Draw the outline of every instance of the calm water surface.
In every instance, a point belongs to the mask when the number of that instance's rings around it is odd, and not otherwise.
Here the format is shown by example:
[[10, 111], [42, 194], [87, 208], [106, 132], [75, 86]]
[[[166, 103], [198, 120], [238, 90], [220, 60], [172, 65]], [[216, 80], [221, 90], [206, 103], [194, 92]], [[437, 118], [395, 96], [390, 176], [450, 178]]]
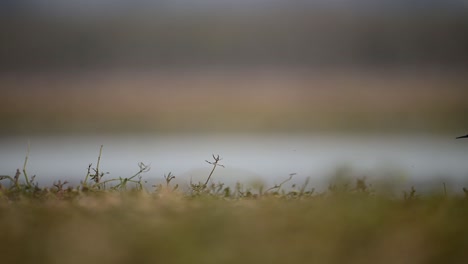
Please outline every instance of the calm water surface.
[[307, 177], [317, 181], [333, 174], [339, 168], [344, 166], [350, 169], [356, 175], [371, 178], [397, 176], [404, 181], [423, 181], [439, 177], [462, 184], [468, 179], [468, 141], [456, 140], [449, 137], [439, 137], [419, 135], [405, 136], [372, 136], [274, 135], [263, 136], [255, 135], [219, 135], [193, 136], [185, 135], [171, 136], [131, 135], [93, 136], [59, 136], [5, 137], [0, 139], [0, 175], [14, 175], [16, 168], [22, 168], [29, 139], [30, 149], [28, 169], [30, 175], [36, 175], [40, 183], [47, 184], [55, 180], [64, 179], [77, 183], [84, 178], [89, 162], [95, 165], [100, 145], [104, 145], [100, 168], [115, 177], [129, 177], [138, 170], [138, 162], [151, 164], [152, 170], [143, 176], [148, 182], [161, 180], [165, 173], [172, 172], [180, 182], [188, 183], [192, 177], [194, 181], [205, 179], [211, 168], [204, 160], [210, 160], [212, 154], [219, 154], [223, 159], [224, 169], [220, 168], [215, 174], [214, 179], [225, 182], [248, 181], [260, 179], [268, 183], [279, 182], [291, 173], [297, 173], [295, 177], [298, 184]]

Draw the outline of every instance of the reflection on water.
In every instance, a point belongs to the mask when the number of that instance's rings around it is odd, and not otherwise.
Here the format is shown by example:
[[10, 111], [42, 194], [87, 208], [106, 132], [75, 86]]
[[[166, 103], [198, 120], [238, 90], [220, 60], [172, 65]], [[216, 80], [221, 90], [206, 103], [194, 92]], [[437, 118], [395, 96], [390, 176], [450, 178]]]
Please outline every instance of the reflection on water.
[[[59, 179], [66, 179], [76, 183], [84, 178], [89, 162], [95, 165], [100, 145], [104, 145], [100, 168], [115, 177], [128, 177], [138, 170], [137, 162], [151, 164], [152, 170], [144, 176], [149, 182], [161, 180], [165, 173], [172, 172], [180, 182], [188, 183], [192, 177], [194, 181], [203, 179], [210, 172], [210, 165], [204, 162], [214, 153], [220, 155], [226, 168], [217, 170], [213, 180], [231, 183], [236, 181], [247, 182], [258, 178], [268, 183], [277, 182], [292, 173], [297, 173], [294, 179], [298, 182], [309, 176], [316, 182], [334, 173], [339, 166], [349, 166], [356, 172], [355, 176], [365, 176], [369, 178], [388, 177], [390, 172], [403, 181], [419, 180], [423, 181], [440, 177], [464, 184], [464, 179], [468, 179], [468, 143], [448, 137], [416, 136], [375, 136], [269, 135], [236, 135], [160, 136], [140, 135], [94, 136], [35, 136], [29, 138], [31, 149], [28, 164], [29, 175], [37, 175], [38, 182], [46, 184]], [[27, 148], [28, 138], [20, 137], [0, 138], [0, 174], [13, 175], [17, 168], [22, 168]]]

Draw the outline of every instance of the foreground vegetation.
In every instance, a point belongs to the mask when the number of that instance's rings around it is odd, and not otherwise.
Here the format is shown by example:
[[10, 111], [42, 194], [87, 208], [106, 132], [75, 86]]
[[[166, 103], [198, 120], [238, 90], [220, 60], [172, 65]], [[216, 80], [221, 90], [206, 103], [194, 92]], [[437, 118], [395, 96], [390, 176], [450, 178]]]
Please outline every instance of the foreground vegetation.
[[185, 190], [170, 182], [176, 177], [170, 173], [164, 176], [165, 184], [145, 186], [141, 176], [150, 168], [141, 162], [139, 171], [129, 178], [107, 179], [99, 168], [100, 154], [95, 167], [90, 165], [84, 180], [77, 186], [68, 188], [66, 182], [57, 182], [50, 188], [41, 187], [26, 173], [27, 157], [22, 172], [18, 171], [14, 177], [2, 175], [0, 191], [0, 257], [2, 263], [232, 263], [462, 263], [468, 258], [468, 230], [465, 225], [468, 218], [468, 196], [455, 196], [444, 193], [419, 195], [414, 187], [400, 195], [383, 194], [375, 190], [363, 179], [357, 179], [351, 184], [332, 183], [326, 192], [316, 192], [307, 182], [287, 189], [284, 185], [293, 181], [293, 175], [273, 187], [235, 185], [231, 187], [213, 183], [213, 178], [222, 158], [213, 155], [213, 160], [208, 162], [213, 167], [205, 182], [192, 183]]

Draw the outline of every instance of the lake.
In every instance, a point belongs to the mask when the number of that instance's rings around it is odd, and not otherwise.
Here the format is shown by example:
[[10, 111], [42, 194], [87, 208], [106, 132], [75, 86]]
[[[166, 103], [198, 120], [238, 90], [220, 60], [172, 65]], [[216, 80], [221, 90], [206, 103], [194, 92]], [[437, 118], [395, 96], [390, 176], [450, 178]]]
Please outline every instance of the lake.
[[172, 172], [180, 183], [187, 184], [192, 180], [199, 181], [205, 180], [212, 167], [204, 161], [211, 160], [211, 154], [219, 154], [223, 159], [221, 163], [226, 168], [219, 168], [214, 172], [213, 180], [231, 183], [238, 181], [247, 183], [258, 180], [271, 184], [278, 183], [287, 178], [292, 172], [296, 174], [291, 182], [302, 183], [306, 177], [311, 177], [311, 184], [322, 184], [324, 179], [341, 171], [357, 177], [365, 176], [369, 179], [392, 177], [404, 183], [431, 181], [439, 177], [452, 184], [466, 184], [468, 177], [468, 140], [456, 140], [452, 137], [424, 135], [297, 135], [280, 134], [264, 135], [237, 135], [222, 134], [218, 135], [107, 135], [4, 137], [0, 138], [0, 175], [14, 175], [17, 168], [22, 168], [29, 140], [30, 152], [27, 170], [30, 175], [35, 175], [40, 184], [49, 184], [56, 180], [67, 180], [76, 184], [85, 177], [89, 163], [95, 165], [99, 151], [100, 145], [104, 145], [101, 162], [101, 170], [111, 173], [104, 177], [128, 177], [138, 171], [138, 161], [151, 165], [151, 170], [142, 176], [150, 183], [162, 181], [164, 173]]

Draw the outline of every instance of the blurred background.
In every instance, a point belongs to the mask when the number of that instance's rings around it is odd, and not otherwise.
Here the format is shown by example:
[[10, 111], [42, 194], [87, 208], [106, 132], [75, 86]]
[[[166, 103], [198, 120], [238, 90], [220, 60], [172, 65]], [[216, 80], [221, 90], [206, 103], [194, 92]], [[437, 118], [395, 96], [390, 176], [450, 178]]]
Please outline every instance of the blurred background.
[[240, 0], [236, 1], [218, 0], [133, 0], [68, 1], [56, 0], [2, 0], [0, 4], [0, 89], [2, 101], [0, 108], [1, 173], [13, 174], [24, 158], [27, 142], [31, 142], [31, 169], [46, 177], [57, 178], [68, 175], [81, 175], [97, 153], [100, 145], [104, 144], [110, 171], [125, 174], [140, 160], [159, 165], [159, 170], [152, 175], [157, 178], [169, 169], [191, 177], [213, 152], [225, 156], [227, 165], [237, 169], [230, 174], [284, 177], [295, 171], [304, 177], [328, 174], [343, 163], [364, 171], [382, 167], [402, 168], [400, 175], [439, 176], [461, 178], [468, 176], [467, 156], [468, 145], [452, 138], [468, 133], [468, 74], [468, 0], [384, 0], [380, 1], [360, 0]]

